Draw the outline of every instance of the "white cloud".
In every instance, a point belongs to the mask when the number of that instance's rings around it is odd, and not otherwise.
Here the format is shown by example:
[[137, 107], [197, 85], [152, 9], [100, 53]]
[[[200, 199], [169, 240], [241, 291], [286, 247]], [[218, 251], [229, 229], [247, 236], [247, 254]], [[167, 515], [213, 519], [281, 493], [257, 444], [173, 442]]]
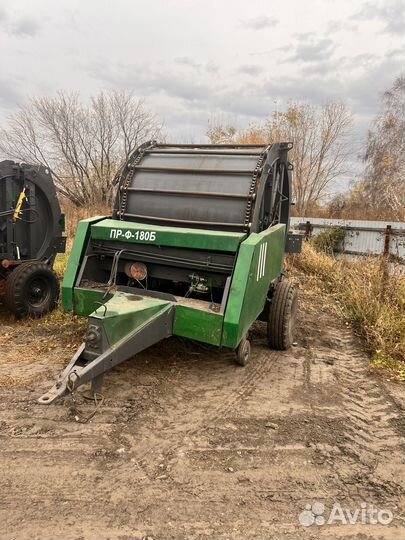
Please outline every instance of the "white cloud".
[[337, 99], [347, 102], [355, 116], [359, 134], [378, 110], [378, 96], [404, 67], [404, 38], [400, 31], [405, 11], [400, 9], [405, 0], [381, 0], [377, 3], [342, 0], [336, 2], [291, 0], [287, 3], [274, 3], [267, 0], [233, 0], [231, 10], [228, 2], [176, 0], [155, 0], [153, 6], [132, 0], [121, 0], [119, 7], [96, 0], [13, 0], [4, 8], [0, 0], [0, 46], [1, 50], [0, 121], [25, 95], [51, 93], [60, 88], [80, 92], [85, 99], [103, 88], [115, 87], [130, 90], [148, 103], [165, 121], [170, 136], [199, 139], [204, 136], [209, 117], [224, 117], [241, 126], [270, 115], [275, 106], [282, 108], [291, 100], [307, 100], [315, 104]]
[[273, 27], [278, 24], [278, 20], [274, 17], [265, 16], [264, 14], [260, 16], [252, 17], [242, 20], [241, 21], [241, 25], [248, 29], [257, 30], [261, 30]]
[[390, 34], [398, 34], [403, 36], [405, 32], [405, 0], [388, 0], [384, 2], [368, 2], [364, 4], [358, 12], [353, 15], [353, 20], [364, 21], [374, 20], [379, 23], [383, 23], [383, 30]]
[[245, 65], [241, 65], [238, 69], [237, 72], [253, 76], [256, 76], [263, 72], [264, 68], [263, 66], [255, 64], [243, 64]]
[[10, 10], [6, 10], [5, 6], [0, 4], [0, 36], [2, 32], [10, 36], [35, 36], [39, 31], [41, 26], [37, 17], [29, 13], [24, 13], [20, 14]]
[[307, 36], [309, 37], [302, 41], [298, 44], [291, 59], [304, 62], [318, 62], [330, 57], [334, 48], [334, 42], [328, 38], [323, 38], [319, 39], [315, 36]]
[[36, 35], [40, 29], [40, 25], [39, 21], [35, 18], [27, 17], [29, 16], [25, 16], [15, 20], [10, 27], [10, 32], [14, 35], [19, 36], [17, 35], [24, 36], [31, 36], [31, 37]]

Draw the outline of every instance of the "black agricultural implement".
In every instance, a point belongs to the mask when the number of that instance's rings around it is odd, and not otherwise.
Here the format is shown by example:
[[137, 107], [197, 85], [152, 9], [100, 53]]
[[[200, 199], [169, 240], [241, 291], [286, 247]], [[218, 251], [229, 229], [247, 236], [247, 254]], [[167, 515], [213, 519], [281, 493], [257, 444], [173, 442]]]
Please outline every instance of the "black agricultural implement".
[[0, 296], [8, 309], [18, 317], [27, 316], [38, 317], [52, 310], [57, 304], [59, 289], [58, 279], [53, 271], [53, 266], [56, 254], [65, 251], [64, 220], [56, 194], [54, 183], [49, 170], [44, 167], [17, 163], [8, 160], [0, 162]]

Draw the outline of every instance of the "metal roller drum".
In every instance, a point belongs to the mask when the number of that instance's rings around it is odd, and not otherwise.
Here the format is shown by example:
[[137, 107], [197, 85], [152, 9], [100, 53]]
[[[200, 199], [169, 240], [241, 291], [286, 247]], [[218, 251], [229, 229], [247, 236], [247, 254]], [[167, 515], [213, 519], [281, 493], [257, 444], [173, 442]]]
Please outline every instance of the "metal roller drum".
[[[196, 228], [232, 231], [250, 231], [260, 230], [265, 210], [262, 201], [265, 185], [275, 172], [280, 154], [278, 145], [260, 146], [214, 145], [159, 145], [152, 141], [139, 148], [130, 158], [122, 171], [114, 216], [122, 220]], [[277, 151], [272, 152], [272, 146], [278, 146]]]

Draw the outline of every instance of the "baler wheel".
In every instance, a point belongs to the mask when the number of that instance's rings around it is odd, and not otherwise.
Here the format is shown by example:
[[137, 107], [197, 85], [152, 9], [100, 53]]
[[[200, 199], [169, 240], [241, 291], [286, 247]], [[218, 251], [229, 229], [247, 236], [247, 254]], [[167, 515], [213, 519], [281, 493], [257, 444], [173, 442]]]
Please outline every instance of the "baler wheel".
[[268, 323], [267, 327], [268, 341], [270, 347], [277, 350], [286, 350], [293, 345], [295, 328], [298, 299], [298, 294], [296, 289], [290, 282], [283, 280], [276, 285], [271, 301], [268, 314]]
[[248, 339], [244, 338], [240, 343], [237, 349], [236, 350], [236, 355], [235, 360], [237, 364], [243, 367], [247, 365], [250, 359], [251, 349], [250, 341]]
[[36, 318], [41, 316], [53, 310], [57, 305], [59, 293], [59, 283], [57, 277], [51, 268], [45, 263], [40, 261], [24, 262], [16, 267], [7, 278], [6, 282], [4, 299], [8, 309], [18, 317], [29, 316]]

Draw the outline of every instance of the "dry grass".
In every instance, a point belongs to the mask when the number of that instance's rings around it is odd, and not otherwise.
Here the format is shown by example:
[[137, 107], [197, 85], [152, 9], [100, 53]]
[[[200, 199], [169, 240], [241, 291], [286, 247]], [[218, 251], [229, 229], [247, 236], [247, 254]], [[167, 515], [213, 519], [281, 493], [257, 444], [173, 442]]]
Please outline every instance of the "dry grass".
[[103, 216], [111, 216], [111, 209], [106, 206], [94, 206], [83, 208], [79, 208], [75, 206], [70, 202], [66, 200], [61, 200], [61, 204], [62, 210], [65, 215], [67, 242], [67, 248], [69, 250], [74, 239], [79, 221], [91, 217], [100, 215]]
[[111, 209], [101, 206], [94, 206], [83, 208], [79, 208], [75, 206], [70, 202], [66, 200], [62, 200], [61, 203], [62, 211], [65, 216], [67, 242], [66, 245], [66, 252], [57, 255], [54, 265], [54, 269], [58, 277], [62, 281], [67, 265], [70, 253], [75, 236], [79, 221], [91, 217], [99, 215], [106, 216], [111, 216]]
[[405, 381], [405, 276], [388, 274], [388, 263], [385, 259], [367, 257], [355, 260], [349, 260], [345, 258], [338, 259], [316, 250], [311, 244], [306, 243], [301, 254], [292, 256], [289, 262], [295, 271], [302, 272], [313, 277], [322, 284], [323, 289], [328, 291], [335, 300], [337, 308], [344, 317], [351, 322], [356, 330], [365, 340], [373, 356], [372, 365], [377, 368], [388, 369], [396, 379]]
[[58, 277], [60, 281], [62, 281], [65, 273], [70, 253], [70, 249], [67, 249], [65, 253], [61, 253], [57, 254], [54, 264], [54, 270]]

